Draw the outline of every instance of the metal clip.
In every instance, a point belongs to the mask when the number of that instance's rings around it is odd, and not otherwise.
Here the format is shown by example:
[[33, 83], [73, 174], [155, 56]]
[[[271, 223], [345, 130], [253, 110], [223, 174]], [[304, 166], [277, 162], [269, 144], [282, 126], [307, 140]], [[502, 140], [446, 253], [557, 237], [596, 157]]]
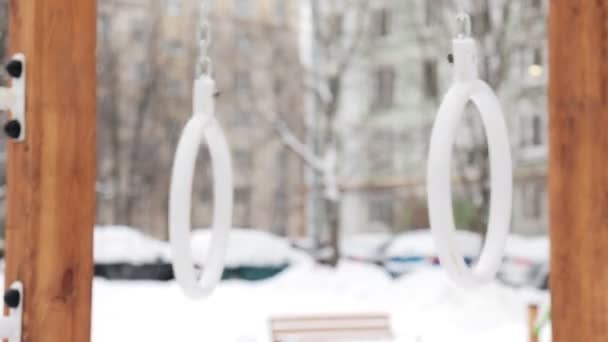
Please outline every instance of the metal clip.
[[0, 338], [4, 339], [8, 339], [8, 342], [21, 342], [22, 330], [23, 306], [23, 300], [24, 296], [22, 283], [17, 281], [12, 284], [10, 288], [4, 293], [4, 302], [9, 308], [9, 312], [8, 316], [0, 317]]
[[26, 69], [25, 56], [20, 53], [13, 56], [5, 68], [7, 72], [11, 77], [11, 87], [0, 87], [0, 110], [9, 110], [12, 115], [11, 119], [5, 124], [4, 129], [5, 133], [11, 138], [17, 141], [23, 141], [25, 137], [26, 122], [25, 117], [26, 95]]
[[472, 25], [470, 15], [465, 12], [461, 12], [463, 13], [458, 14], [456, 18], [457, 23], [458, 27], [458, 33], [457, 38], [464, 38], [471, 37], [472, 31]]

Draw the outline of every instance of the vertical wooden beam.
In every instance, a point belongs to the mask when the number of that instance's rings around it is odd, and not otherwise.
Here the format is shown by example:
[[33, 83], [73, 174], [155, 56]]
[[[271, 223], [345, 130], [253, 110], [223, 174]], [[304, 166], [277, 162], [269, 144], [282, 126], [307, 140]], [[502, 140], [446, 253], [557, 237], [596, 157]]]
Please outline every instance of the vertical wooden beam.
[[539, 310], [539, 306], [536, 304], [530, 304], [528, 307], [528, 326], [529, 336], [528, 338], [529, 342], [539, 342], [539, 337], [537, 334], [536, 327], [536, 323], [538, 319]]
[[96, 152], [96, 0], [10, 0], [10, 51], [24, 53], [27, 59], [27, 134], [25, 143], [10, 143], [8, 154], [8, 200], [6, 230], [6, 283], [21, 279], [25, 287], [23, 342], [86, 342], [90, 340], [92, 261], [92, 232], [94, 223]]
[[608, 342], [608, 1], [596, 0], [550, 1], [550, 84], [549, 88], [550, 106], [550, 174], [551, 266], [553, 342]]

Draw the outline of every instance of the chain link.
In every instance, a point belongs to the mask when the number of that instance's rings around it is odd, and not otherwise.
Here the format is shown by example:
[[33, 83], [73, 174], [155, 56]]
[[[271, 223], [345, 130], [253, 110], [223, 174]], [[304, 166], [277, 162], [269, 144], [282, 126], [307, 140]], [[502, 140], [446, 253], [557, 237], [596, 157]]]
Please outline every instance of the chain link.
[[205, 1], [202, 0], [200, 10], [200, 20], [198, 34], [197, 38], [199, 43], [199, 55], [197, 65], [197, 75], [208, 75], [208, 76], [212, 74], [212, 62], [210, 56], [210, 46], [212, 42], [212, 37], [208, 14], [209, 16], [209, 12], [208, 5], [206, 5]]
[[456, 17], [458, 34], [459, 37], [471, 37], [472, 28], [471, 19], [466, 9], [465, 4], [465, 0], [456, 0], [457, 13]]
[[456, 4], [458, 12], [461, 13], [466, 13], [466, 8], [464, 4], [464, 0], [456, 0]]
[[460, 12], [456, 17], [458, 28], [458, 35], [460, 38], [469, 37], [471, 36], [472, 30], [471, 18], [470, 17], [466, 12]]

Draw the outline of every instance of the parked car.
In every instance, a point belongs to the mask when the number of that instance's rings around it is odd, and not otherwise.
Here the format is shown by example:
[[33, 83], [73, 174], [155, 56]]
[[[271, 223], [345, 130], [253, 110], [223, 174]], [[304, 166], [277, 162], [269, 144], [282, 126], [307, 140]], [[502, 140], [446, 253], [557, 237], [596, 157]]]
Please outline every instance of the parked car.
[[[95, 275], [104, 278], [114, 280], [154, 280], [165, 281], [174, 279], [171, 261], [171, 254], [168, 242], [158, 240], [147, 236], [133, 228], [121, 226], [110, 226], [95, 228], [94, 254], [95, 258]], [[292, 247], [286, 239], [258, 230], [233, 228], [230, 235], [226, 257], [226, 266], [222, 279], [236, 279], [253, 281], [267, 279], [281, 272], [291, 265], [303, 262], [311, 262], [311, 258], [303, 252]], [[195, 267], [199, 272], [203, 272], [208, 246], [211, 236], [209, 230], [205, 229], [193, 231], [191, 243]]]
[[[412, 272], [422, 268], [437, 267], [439, 264], [439, 260], [436, 250], [435, 244], [430, 229], [405, 232], [395, 236], [386, 246], [383, 253], [383, 264], [388, 273], [394, 277], [398, 277]], [[465, 231], [458, 231], [456, 235], [456, 240], [468, 264], [472, 263], [479, 252], [481, 248], [481, 237], [477, 234]]]

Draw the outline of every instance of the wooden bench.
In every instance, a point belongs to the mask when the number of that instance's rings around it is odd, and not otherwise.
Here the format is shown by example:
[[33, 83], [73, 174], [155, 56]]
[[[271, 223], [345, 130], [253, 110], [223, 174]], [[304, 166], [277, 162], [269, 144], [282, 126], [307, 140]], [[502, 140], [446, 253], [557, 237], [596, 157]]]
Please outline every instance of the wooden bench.
[[272, 342], [346, 342], [355, 341], [360, 342], [365, 341], [384, 342], [393, 341], [394, 336], [391, 330], [391, 325], [389, 316], [385, 314], [359, 314], [355, 315], [325, 315], [289, 316], [271, 318], [270, 325], [272, 332]]

